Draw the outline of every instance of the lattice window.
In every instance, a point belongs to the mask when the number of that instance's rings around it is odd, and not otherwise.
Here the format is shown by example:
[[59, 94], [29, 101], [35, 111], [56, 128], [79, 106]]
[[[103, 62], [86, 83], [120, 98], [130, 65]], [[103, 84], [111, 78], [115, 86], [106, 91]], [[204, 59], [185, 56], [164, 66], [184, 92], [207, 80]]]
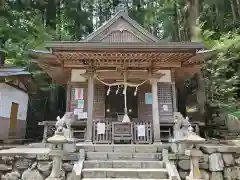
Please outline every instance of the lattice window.
[[172, 119], [173, 112], [172, 89], [172, 85], [170, 84], [158, 83], [158, 95], [159, 111], [160, 121], [168, 121]]
[[172, 104], [172, 88], [171, 84], [166, 84], [158, 83], [158, 98], [160, 103]]
[[103, 86], [97, 86], [95, 87], [94, 98], [94, 103], [104, 103], [105, 101], [105, 87]]

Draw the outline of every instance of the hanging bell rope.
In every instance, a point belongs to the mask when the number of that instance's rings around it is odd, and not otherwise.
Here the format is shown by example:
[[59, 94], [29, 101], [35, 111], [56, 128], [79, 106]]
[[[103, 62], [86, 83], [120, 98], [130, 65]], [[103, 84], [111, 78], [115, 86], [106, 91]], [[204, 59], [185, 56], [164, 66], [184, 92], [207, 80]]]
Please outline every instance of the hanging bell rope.
[[123, 90], [124, 98], [124, 116], [122, 122], [129, 123], [130, 123], [130, 119], [128, 115], [127, 104], [127, 83], [126, 85], [127, 79], [127, 73], [125, 70], [124, 75], [124, 92]]

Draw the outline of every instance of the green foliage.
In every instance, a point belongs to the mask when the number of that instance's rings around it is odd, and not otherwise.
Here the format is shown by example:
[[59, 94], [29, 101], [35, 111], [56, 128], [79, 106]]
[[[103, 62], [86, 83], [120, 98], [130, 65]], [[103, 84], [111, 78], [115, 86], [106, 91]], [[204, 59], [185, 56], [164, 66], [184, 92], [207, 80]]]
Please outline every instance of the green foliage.
[[208, 94], [208, 99], [210, 104], [214, 107], [220, 107], [224, 111], [232, 111], [236, 110], [240, 108], [240, 98], [239, 94], [240, 90], [240, 35], [233, 33], [229, 33], [221, 36], [221, 38], [217, 41], [215, 41], [216, 45], [212, 48], [216, 49], [217, 55], [208, 60], [205, 65], [206, 79]]
[[[78, 40], [82, 39], [102, 24], [112, 16], [119, 1], [115, 0], [38, 0], [5, 0], [4, 4], [0, 3], [0, 52], [6, 53], [6, 63], [10, 65], [23, 66], [27, 67], [32, 74], [39, 87], [45, 92], [38, 97], [43, 96], [50, 100], [55, 98], [48, 98], [51, 94], [56, 93], [61, 87], [52, 85], [51, 79], [34, 63], [29, 58], [27, 51], [30, 49], [44, 49], [43, 42], [49, 40]], [[240, 28], [240, 7], [237, 0], [199, 0], [199, 15], [200, 23], [199, 25], [202, 30], [202, 38], [206, 46], [210, 49], [216, 49], [217, 55], [212, 58], [205, 63], [204, 69], [207, 87], [208, 101], [211, 106], [218, 107], [226, 110], [239, 108], [239, 76]], [[128, 7], [129, 15], [149, 31], [160, 38], [175, 41], [189, 41], [189, 29], [191, 25], [189, 22], [189, 7], [188, 0], [150, 0], [146, 1], [140, 0], [128, 0]], [[189, 89], [193, 89], [196, 86], [188, 82]], [[44, 102], [36, 104], [47, 104]], [[55, 106], [54, 102], [51, 106]], [[191, 0], [196, 2], [198, 0]]]

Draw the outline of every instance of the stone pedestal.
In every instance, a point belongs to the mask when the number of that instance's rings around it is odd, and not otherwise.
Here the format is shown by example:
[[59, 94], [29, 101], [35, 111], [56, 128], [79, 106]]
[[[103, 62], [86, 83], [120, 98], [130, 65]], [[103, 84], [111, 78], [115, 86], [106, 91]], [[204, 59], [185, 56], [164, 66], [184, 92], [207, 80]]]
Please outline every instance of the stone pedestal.
[[64, 180], [65, 178], [62, 174], [62, 162], [63, 154], [64, 156], [63, 150], [52, 150], [52, 152], [48, 155], [52, 156], [53, 162], [52, 170], [50, 176], [45, 180]]
[[68, 143], [64, 144], [63, 145], [63, 149], [66, 153], [67, 152], [71, 153], [76, 151], [76, 147], [75, 140], [73, 137], [73, 133], [72, 130], [68, 129], [64, 129], [64, 135], [66, 138]]
[[203, 153], [199, 150], [193, 149], [191, 150], [186, 150], [185, 153], [187, 156], [190, 156], [190, 172], [189, 176], [186, 177], [186, 180], [202, 180], [202, 178], [199, 167], [199, 161], [201, 156], [203, 156]]

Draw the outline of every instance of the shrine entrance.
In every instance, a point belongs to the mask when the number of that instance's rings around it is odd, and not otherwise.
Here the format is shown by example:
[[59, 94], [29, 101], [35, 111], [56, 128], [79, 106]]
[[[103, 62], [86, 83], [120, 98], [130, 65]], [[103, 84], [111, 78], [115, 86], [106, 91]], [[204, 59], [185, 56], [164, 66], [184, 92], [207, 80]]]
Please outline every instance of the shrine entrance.
[[[121, 87], [120, 87], [115, 86], [111, 88], [111, 93], [109, 93], [109, 95], [105, 97], [105, 114], [106, 118], [112, 118], [117, 120], [118, 118], [124, 115], [124, 94], [122, 93], [124, 88], [123, 86]], [[134, 95], [135, 88], [131, 87], [128, 87], [127, 90], [127, 107], [128, 115], [131, 119], [133, 118], [137, 118], [138, 116], [138, 96], [136, 95]], [[105, 85], [105, 93], [107, 93], [108, 89], [107, 85], [106, 87]]]

